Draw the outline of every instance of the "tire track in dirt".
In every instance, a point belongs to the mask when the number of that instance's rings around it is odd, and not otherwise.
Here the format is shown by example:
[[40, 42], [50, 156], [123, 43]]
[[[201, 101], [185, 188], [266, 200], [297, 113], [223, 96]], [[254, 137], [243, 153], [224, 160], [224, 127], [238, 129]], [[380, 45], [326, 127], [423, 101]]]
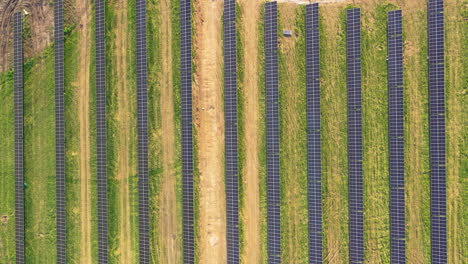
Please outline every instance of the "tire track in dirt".
[[178, 227], [178, 220], [176, 191], [175, 150], [175, 137], [173, 83], [172, 75], [173, 71], [172, 66], [172, 34], [171, 11], [171, 0], [163, 0], [160, 2], [161, 10], [161, 35], [162, 39], [161, 43], [162, 53], [161, 94], [160, 103], [161, 107], [162, 127], [162, 145], [163, 179], [160, 192], [161, 192], [159, 204], [160, 204], [161, 219], [159, 229], [159, 238], [161, 263], [178, 263], [181, 257], [181, 249], [180, 245], [181, 231]]
[[122, 0], [116, 4], [115, 9], [117, 18], [116, 49], [116, 63], [117, 75], [118, 97], [118, 108], [117, 112], [118, 124], [118, 167], [117, 179], [119, 183], [119, 204], [119, 246], [118, 250], [121, 263], [134, 263], [134, 255], [132, 249], [131, 215], [130, 184], [129, 178], [133, 171], [130, 161], [131, 142], [130, 138], [131, 134], [131, 111], [130, 104], [129, 87], [127, 75], [128, 64], [127, 59], [127, 52], [129, 49], [128, 36], [127, 32], [128, 28], [128, 6], [126, 2]]
[[260, 116], [259, 101], [259, 69], [257, 59], [259, 57], [258, 50], [259, 39], [258, 25], [260, 18], [260, 1], [244, 0], [239, 0], [243, 10], [242, 23], [239, 27], [243, 35], [244, 45], [243, 56], [244, 72], [243, 89], [245, 104], [245, 108], [244, 115], [240, 117], [243, 119], [245, 131], [243, 140], [245, 147], [245, 166], [243, 171], [245, 188], [244, 191], [244, 201], [242, 205], [242, 218], [244, 230], [244, 236], [245, 245], [241, 254], [243, 263], [260, 263], [261, 248], [260, 241], [260, 191], [259, 184], [260, 172], [259, 168], [260, 164], [259, 160], [260, 148], [259, 144], [260, 140], [259, 125]]
[[79, 41], [78, 45], [79, 53], [79, 62], [78, 77], [79, 111], [80, 157], [80, 168], [79, 172], [80, 176], [80, 214], [81, 220], [80, 261], [83, 263], [92, 263], [92, 258], [91, 247], [92, 243], [91, 212], [92, 208], [91, 187], [90, 148], [90, 117], [89, 112], [90, 94], [89, 96], [90, 88], [89, 84], [90, 79], [91, 39], [90, 23], [91, 9], [91, 3], [88, 1], [76, 0], [76, 7], [80, 18], [78, 30], [79, 34]]
[[198, 150], [198, 165], [200, 173], [200, 180], [198, 185], [200, 210], [198, 227], [199, 233], [197, 233], [199, 249], [200, 263], [211, 264], [226, 263], [226, 218], [224, 166], [224, 122], [222, 93], [223, 89], [222, 84], [222, 20], [223, 1], [195, 1], [194, 19], [197, 31], [195, 35], [195, 57], [197, 68], [194, 89], [194, 99], [195, 121]]

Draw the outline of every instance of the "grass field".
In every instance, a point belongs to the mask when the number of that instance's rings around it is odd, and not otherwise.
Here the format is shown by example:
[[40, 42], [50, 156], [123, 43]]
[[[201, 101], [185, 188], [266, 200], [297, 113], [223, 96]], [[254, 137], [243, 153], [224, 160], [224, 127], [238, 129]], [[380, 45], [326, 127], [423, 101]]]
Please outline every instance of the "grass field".
[[55, 132], [55, 113], [54, 98], [54, 62], [53, 49], [48, 49], [42, 57], [35, 59], [35, 65], [25, 72], [24, 103], [24, 131], [25, 145], [24, 154], [25, 181], [28, 186], [25, 190], [25, 214], [26, 236], [26, 257], [36, 263], [46, 263], [55, 262], [56, 256], [56, 247], [55, 182]]
[[3, 140], [0, 141], [0, 170], [0, 224], [0, 262], [15, 262], [15, 201], [14, 152], [14, 91], [14, 86], [13, 71], [6, 73], [0, 74], [0, 98], [2, 98], [3, 103], [0, 109], [0, 136]]
[[280, 32], [279, 43], [279, 71], [281, 135], [280, 139], [281, 149], [281, 197], [282, 201], [281, 206], [282, 259], [287, 263], [308, 263], [308, 247], [307, 172], [307, 116], [306, 109], [307, 105], [305, 61], [303, 54], [305, 54], [305, 7], [292, 4], [284, 4], [279, 6], [279, 30], [290, 29], [294, 31], [294, 36], [290, 38], [284, 37]]
[[[363, 123], [364, 146], [365, 234], [366, 263], [390, 263], [388, 110], [386, 16], [388, 11], [402, 7], [404, 16], [405, 62], [405, 102], [407, 258], [408, 263], [430, 263], [431, 251], [429, 139], [427, 52], [427, 14], [425, 1], [356, 1], [353, 6], [362, 8]], [[178, 1], [148, 0], [149, 133], [150, 139], [151, 235], [152, 261], [160, 263], [182, 263], [182, 210], [180, 110], [180, 38]], [[132, 263], [138, 260], [138, 182], [137, 159], [135, 34], [135, 2], [111, 1], [106, 4], [108, 147], [110, 262], [115, 263]], [[307, 212], [307, 141], [304, 7], [287, 3], [279, 3], [279, 28], [282, 208], [282, 258], [285, 263], [308, 263]], [[349, 263], [346, 49], [346, 9], [351, 7], [348, 2], [321, 5], [321, 72], [324, 257], [324, 263]], [[254, 35], [246, 31], [250, 6], [244, 1], [238, 1], [238, 30], [239, 132], [240, 154], [241, 249], [243, 263], [267, 263], [267, 209], [265, 119], [265, 71], [263, 3], [260, 7]], [[25, 64], [25, 107], [26, 255], [30, 263], [52, 263], [56, 260], [54, 52], [53, 45]], [[468, 249], [462, 245], [468, 242], [466, 176], [468, 172], [466, 122], [467, 57], [468, 30], [463, 20], [468, 16], [466, 0], [446, 0], [446, 60], [448, 229], [449, 263], [467, 263]], [[67, 25], [65, 48], [68, 241], [68, 262], [79, 263], [82, 258], [82, 224], [80, 172], [80, 119], [76, 113], [80, 111], [79, 74], [79, 32], [74, 21]], [[0, 73], [0, 197], [0, 263], [13, 263], [15, 259], [14, 200], [14, 132], [13, 71]], [[256, 122], [258, 181], [258, 245], [249, 245], [247, 232], [249, 203], [248, 168], [251, 147], [248, 143], [252, 101], [258, 111]], [[94, 32], [90, 41], [92, 57], [89, 67], [89, 121], [91, 187], [91, 248], [92, 262], [97, 263], [95, 115]], [[249, 84], [249, 60], [256, 62], [256, 85]], [[195, 172], [197, 208], [201, 191], [199, 168]], [[246, 58], [252, 38], [257, 57]], [[247, 256], [253, 247], [259, 258], [253, 262]], [[287, 38], [280, 33], [287, 29], [294, 31], [293, 37]], [[195, 164], [200, 164], [196, 153], [204, 151], [195, 145]], [[200, 228], [197, 224], [197, 248], [201, 243]], [[196, 209], [196, 222], [200, 220], [200, 210]], [[201, 29], [194, 25], [194, 38]], [[90, 28], [94, 31], [94, 17], [93, 13]], [[252, 89], [259, 95], [252, 100]], [[194, 59], [194, 73], [199, 70]], [[168, 221], [174, 224], [166, 230]]]

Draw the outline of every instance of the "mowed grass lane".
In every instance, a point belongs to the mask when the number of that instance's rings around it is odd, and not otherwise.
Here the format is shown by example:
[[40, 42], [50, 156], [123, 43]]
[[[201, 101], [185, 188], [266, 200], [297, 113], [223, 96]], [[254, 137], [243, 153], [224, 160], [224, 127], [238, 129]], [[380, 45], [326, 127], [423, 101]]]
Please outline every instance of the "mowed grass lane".
[[138, 243], [139, 239], [138, 230], [138, 203], [137, 140], [136, 85], [135, 12], [135, 2], [117, 1], [106, 3], [107, 87], [108, 156], [109, 202], [109, 234], [110, 260], [116, 262], [133, 262], [138, 260]]
[[34, 66], [25, 70], [24, 105], [24, 114], [25, 164], [25, 181], [27, 185], [25, 192], [26, 257], [32, 263], [52, 263], [56, 261], [56, 195], [55, 149], [55, 98], [54, 75], [54, 48], [48, 48], [43, 55], [34, 60]]
[[14, 111], [14, 80], [13, 71], [0, 74], [0, 97], [2, 100], [2, 105], [0, 108], [0, 138], [3, 138], [0, 141], [0, 164], [0, 262], [7, 263], [15, 261], [15, 144]]
[[[281, 4], [278, 11], [279, 15], [279, 63], [280, 115], [281, 133], [280, 137], [281, 167], [281, 206], [282, 260], [287, 263], [308, 263], [308, 206], [307, 149], [307, 112], [305, 48], [305, 7], [294, 4]], [[293, 37], [284, 37], [281, 31], [286, 29], [294, 30]]]

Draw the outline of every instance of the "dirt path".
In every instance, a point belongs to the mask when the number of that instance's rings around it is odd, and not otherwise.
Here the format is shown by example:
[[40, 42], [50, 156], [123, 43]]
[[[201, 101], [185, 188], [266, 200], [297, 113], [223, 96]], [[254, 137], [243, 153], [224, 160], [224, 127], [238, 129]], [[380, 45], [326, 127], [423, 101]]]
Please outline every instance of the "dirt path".
[[242, 205], [242, 218], [244, 229], [244, 236], [245, 245], [242, 253], [243, 263], [259, 263], [261, 247], [260, 242], [260, 219], [259, 160], [259, 144], [260, 140], [259, 125], [260, 114], [259, 103], [259, 85], [258, 48], [259, 38], [258, 25], [260, 18], [260, 1], [242, 0], [239, 3], [242, 7], [243, 14], [242, 23], [239, 27], [243, 35], [244, 45], [243, 56], [244, 70], [243, 90], [245, 102], [245, 114], [241, 117], [244, 121], [245, 137], [240, 139], [244, 141], [245, 149], [245, 164], [243, 173], [245, 190], [244, 195], [244, 202]]
[[116, 50], [117, 75], [122, 78], [117, 78], [118, 94], [118, 107], [117, 114], [119, 122], [118, 123], [118, 171], [117, 178], [119, 182], [120, 193], [119, 196], [120, 201], [119, 218], [119, 243], [120, 263], [134, 263], [132, 247], [131, 216], [131, 206], [129, 185], [130, 185], [129, 177], [133, 172], [131, 168], [129, 151], [131, 151], [130, 141], [131, 131], [131, 114], [128, 78], [126, 78], [128, 66], [127, 63], [127, 51], [129, 50], [128, 35], [127, 33], [128, 29], [128, 7], [125, 1], [119, 1], [115, 8], [117, 17]]
[[79, 101], [80, 145], [80, 168], [79, 172], [80, 176], [80, 210], [81, 222], [80, 259], [81, 263], [92, 263], [92, 258], [91, 247], [92, 243], [91, 238], [92, 237], [91, 220], [92, 201], [91, 196], [91, 185], [90, 150], [90, 117], [89, 112], [90, 94], [89, 96], [90, 89], [89, 85], [90, 77], [90, 67], [91, 49], [90, 45], [91, 41], [90, 23], [91, 9], [91, 3], [88, 1], [76, 0], [77, 13], [81, 15], [79, 23], [80, 25], [78, 29], [79, 33], [79, 41], [78, 45], [79, 51], [78, 87]]
[[162, 63], [161, 84], [162, 86], [160, 104], [162, 108], [162, 147], [163, 177], [159, 204], [160, 204], [161, 219], [159, 229], [160, 247], [160, 254], [162, 263], [178, 263], [181, 256], [181, 249], [180, 245], [181, 233], [178, 228], [176, 191], [175, 160], [175, 137], [173, 87], [172, 72], [173, 74], [172, 63], [172, 35], [171, 12], [171, 0], [161, 0], [161, 9]]
[[194, 95], [195, 124], [197, 129], [198, 163], [200, 174], [200, 180], [198, 186], [200, 203], [199, 231], [198, 236], [200, 263], [211, 264], [226, 263], [226, 237], [224, 169], [224, 122], [222, 93], [223, 89], [222, 82], [222, 25], [223, 1], [195, 1], [195, 20], [197, 32], [195, 38], [196, 59], [197, 70], [195, 78]]

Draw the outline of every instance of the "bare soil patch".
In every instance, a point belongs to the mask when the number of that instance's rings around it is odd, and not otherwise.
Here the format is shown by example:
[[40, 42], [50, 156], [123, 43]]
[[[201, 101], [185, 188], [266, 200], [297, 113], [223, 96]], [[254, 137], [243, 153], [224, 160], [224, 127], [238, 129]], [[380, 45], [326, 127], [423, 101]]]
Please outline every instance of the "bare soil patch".
[[24, 37], [28, 40], [24, 44], [24, 55], [26, 59], [30, 58], [37, 55], [50, 45], [53, 39], [53, 27], [49, 27], [53, 24], [53, 7], [48, 0], [25, 0], [21, 1], [13, 0], [0, 1], [0, 72], [6, 71], [10, 67], [12, 62], [13, 48], [11, 47], [13, 30], [13, 14], [18, 11], [25, 10], [28, 12], [28, 22], [30, 25], [30, 34]]
[[200, 179], [198, 187], [200, 211], [198, 235], [200, 263], [226, 263], [226, 222], [224, 172], [224, 129], [222, 71], [222, 23], [223, 1], [195, 1], [194, 21], [197, 30], [195, 38], [195, 57], [197, 68], [194, 89], [194, 101], [195, 123], [197, 135], [198, 154], [198, 164], [200, 175]]
[[1, 216], [0, 220], [3, 225], [6, 225], [8, 223], [9, 217], [6, 215], [2, 215], [4, 216]]

